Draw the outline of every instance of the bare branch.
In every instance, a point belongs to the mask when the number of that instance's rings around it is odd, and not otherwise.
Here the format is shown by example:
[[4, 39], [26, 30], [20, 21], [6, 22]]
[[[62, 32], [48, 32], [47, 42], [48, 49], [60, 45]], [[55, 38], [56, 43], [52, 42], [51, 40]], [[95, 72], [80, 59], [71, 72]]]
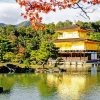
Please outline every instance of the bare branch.
[[87, 14], [87, 12], [82, 8], [84, 7], [82, 7], [78, 4], [76, 4], [82, 11], [86, 16], [89, 20], [90, 18]]

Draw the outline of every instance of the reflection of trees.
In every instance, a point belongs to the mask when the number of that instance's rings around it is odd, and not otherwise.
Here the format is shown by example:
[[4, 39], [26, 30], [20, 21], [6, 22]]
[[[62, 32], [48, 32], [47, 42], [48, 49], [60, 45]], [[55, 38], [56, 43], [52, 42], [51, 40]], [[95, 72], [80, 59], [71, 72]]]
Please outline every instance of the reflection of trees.
[[96, 77], [90, 76], [87, 77], [86, 75], [64, 75], [60, 77], [56, 75], [50, 74], [47, 76], [48, 84], [51, 86], [55, 85], [57, 88], [58, 94], [60, 95], [61, 99], [65, 99], [64, 100], [68, 99], [72, 100], [76, 100], [80, 99], [81, 94], [85, 92], [92, 86], [96, 83]]
[[100, 86], [100, 73], [96, 73], [98, 74], [98, 78], [97, 76], [98, 80], [97, 82]]
[[6, 90], [10, 91], [13, 86], [13, 85], [15, 81], [14, 82], [15, 79], [9, 75], [8, 77], [6, 74], [2, 74], [4, 75], [0, 75], [0, 87], [3, 87], [4, 90]]
[[38, 88], [41, 95], [42, 96], [48, 96], [52, 95], [55, 91], [55, 90], [54, 86], [50, 87], [48, 86], [47, 81], [47, 76], [43, 74], [39, 75], [40, 77], [38, 82], [36, 82], [36, 84]]
[[18, 75], [9, 75], [11, 74], [7, 75], [8, 74], [4, 74], [0, 75], [0, 86], [4, 88], [4, 90], [11, 90], [15, 84], [17, 82], [19, 85], [28, 86], [32, 83], [32, 77], [31, 79], [32, 75], [29, 79], [29, 76], [24, 74]]
[[55, 90], [55, 88], [53, 87], [49, 87], [47, 83], [47, 76], [44, 74], [22, 74], [12, 75], [8, 74], [10, 75], [5, 74], [1, 74], [3, 75], [0, 75], [0, 87], [3, 87], [5, 91], [6, 90], [9, 90], [9, 92], [12, 88], [13, 90], [14, 85], [17, 83], [18, 86], [27, 87], [29, 88], [30, 86], [30, 88], [35, 87], [37, 87], [39, 91], [41, 96], [48, 96], [53, 94]]

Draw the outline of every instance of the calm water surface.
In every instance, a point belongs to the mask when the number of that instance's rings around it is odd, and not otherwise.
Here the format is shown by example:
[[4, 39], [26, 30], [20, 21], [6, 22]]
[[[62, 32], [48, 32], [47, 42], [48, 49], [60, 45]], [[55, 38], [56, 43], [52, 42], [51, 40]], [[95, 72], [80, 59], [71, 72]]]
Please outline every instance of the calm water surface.
[[0, 74], [0, 87], [3, 87], [5, 92], [1, 94], [0, 95], [0, 100], [100, 100], [100, 73], [98, 73], [94, 75], [91, 75], [90, 73], [85, 75], [76, 74], [70, 75], [72, 74]]

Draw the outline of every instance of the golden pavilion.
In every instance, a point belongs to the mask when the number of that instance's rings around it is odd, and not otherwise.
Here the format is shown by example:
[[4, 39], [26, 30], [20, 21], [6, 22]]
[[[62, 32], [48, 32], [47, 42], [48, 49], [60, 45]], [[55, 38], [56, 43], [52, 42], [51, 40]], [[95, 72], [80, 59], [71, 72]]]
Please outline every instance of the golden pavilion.
[[69, 27], [64, 27], [57, 30], [56, 31], [58, 34], [58, 36], [54, 43], [56, 46], [57, 47], [59, 48], [59, 57], [61, 57], [66, 61], [87, 61], [85, 62], [94, 61], [92, 62], [96, 61], [99, 61], [100, 45], [100, 41], [97, 41], [89, 39], [89, 32], [90, 34], [91, 30], [86, 30], [81, 28], [77, 25], [73, 25]]

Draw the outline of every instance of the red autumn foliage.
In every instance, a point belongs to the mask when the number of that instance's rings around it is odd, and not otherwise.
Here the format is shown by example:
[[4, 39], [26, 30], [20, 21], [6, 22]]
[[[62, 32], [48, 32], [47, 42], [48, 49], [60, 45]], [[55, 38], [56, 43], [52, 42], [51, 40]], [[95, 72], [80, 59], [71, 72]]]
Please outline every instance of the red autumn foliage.
[[16, 0], [17, 4], [18, 2], [21, 7], [23, 7], [24, 5], [26, 12], [25, 14], [21, 14], [26, 20], [28, 16], [30, 20], [30, 21], [34, 27], [36, 29], [40, 28], [44, 29], [44, 26], [43, 25], [39, 25], [36, 23], [41, 23], [42, 21], [42, 16], [41, 18], [39, 14], [42, 13], [47, 13], [52, 12], [50, 11], [56, 12], [57, 9], [59, 9], [59, 10], [73, 7], [80, 2], [84, 4], [89, 4], [93, 5], [100, 4], [100, 0]]
[[18, 51], [20, 51], [18, 52], [24, 54], [25, 52], [25, 48], [21, 46], [20, 46]]

